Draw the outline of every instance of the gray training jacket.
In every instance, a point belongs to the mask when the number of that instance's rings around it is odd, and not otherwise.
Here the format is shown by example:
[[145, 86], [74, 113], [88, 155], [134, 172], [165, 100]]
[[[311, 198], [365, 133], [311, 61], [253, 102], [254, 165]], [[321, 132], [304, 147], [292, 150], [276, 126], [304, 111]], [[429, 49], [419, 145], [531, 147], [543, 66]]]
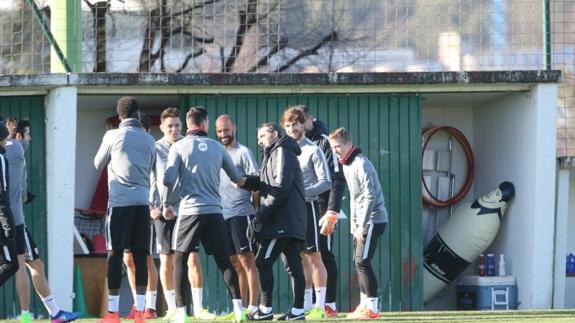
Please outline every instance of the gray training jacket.
[[[150, 183], [150, 206], [156, 208], [162, 208], [162, 197], [166, 192], [166, 188], [163, 184], [164, 175], [166, 170], [170, 147], [172, 146], [165, 137], [155, 142], [156, 152], [156, 159], [155, 170], [150, 174], [151, 178]], [[175, 182], [174, 189], [175, 193], [171, 195], [171, 198], [168, 202], [177, 214], [178, 207], [181, 199], [179, 192], [180, 192], [180, 185], [178, 181]], [[179, 140], [184, 137], [180, 137]]]
[[108, 208], [139, 205], [149, 205], [150, 174], [155, 162], [155, 139], [141, 128], [140, 122], [134, 118], [128, 118], [121, 122], [118, 129], [108, 130], [104, 136], [100, 147], [94, 159], [95, 169], [100, 169], [108, 163], [108, 187], [109, 191]]
[[350, 208], [351, 212], [350, 221], [350, 229], [352, 233], [357, 229], [364, 230], [368, 223], [387, 223], [388, 219], [388, 215], [385, 207], [385, 203], [378, 175], [372, 163], [358, 149], [352, 157], [343, 166], [344, 175], [346, 179], [350, 194]]
[[179, 215], [190, 215], [222, 213], [221, 200], [219, 191], [220, 181], [220, 168], [224, 170], [233, 183], [238, 183], [242, 177], [222, 144], [202, 134], [190, 134], [171, 146], [169, 153], [167, 168], [164, 177], [163, 183], [167, 188], [167, 194], [161, 197], [164, 205], [171, 200], [173, 194], [177, 194], [173, 189], [176, 179], [180, 181], [182, 199], [179, 206]]
[[331, 188], [331, 179], [328, 165], [323, 152], [317, 145], [307, 138], [306, 138], [298, 143], [302, 152], [298, 157], [298, 160], [302, 171], [305, 193], [305, 201], [308, 202], [316, 201], [319, 195], [327, 191]]
[[[237, 188], [230, 180], [223, 169], [220, 172], [220, 184], [219, 189], [222, 201], [222, 207], [224, 219], [227, 220], [236, 216], [246, 216], [256, 214], [251, 200], [252, 196], [251, 192], [241, 188]], [[251, 151], [246, 147], [236, 142], [236, 144], [231, 148], [226, 150], [230, 156], [236, 168], [240, 173], [242, 175], [259, 175], [259, 171], [257, 163]]]
[[25, 221], [23, 209], [23, 197], [27, 192], [27, 172], [26, 167], [25, 152], [20, 142], [14, 139], [9, 139], [5, 148], [6, 150], [5, 156], [8, 161], [9, 169], [8, 167], [9, 177], [9, 192], [10, 206], [12, 210], [14, 225], [20, 225], [25, 224]]

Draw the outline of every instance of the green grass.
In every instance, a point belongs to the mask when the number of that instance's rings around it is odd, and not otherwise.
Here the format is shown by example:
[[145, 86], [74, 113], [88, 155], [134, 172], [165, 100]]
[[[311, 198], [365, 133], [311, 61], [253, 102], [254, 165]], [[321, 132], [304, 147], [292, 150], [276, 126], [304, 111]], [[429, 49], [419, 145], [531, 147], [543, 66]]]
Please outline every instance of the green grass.
[[[383, 313], [381, 318], [373, 321], [406, 323], [443, 322], [453, 323], [458, 322], [494, 322], [501, 323], [510, 322], [517, 323], [521, 322], [532, 323], [546, 323], [575, 322], [575, 310], [544, 310], [540, 311], [453, 311], [431, 312], [387, 312]], [[342, 313], [339, 318], [322, 320], [325, 322], [328, 321], [349, 322]], [[79, 323], [96, 323], [98, 319], [83, 319], [75, 321]], [[159, 320], [149, 320], [148, 323], [165, 323], [165, 321]], [[32, 323], [49, 323], [49, 320], [36, 320]], [[19, 322], [15, 320], [0, 320], [0, 323], [5, 322]], [[202, 322], [198, 320], [191, 320], [191, 322]], [[130, 320], [123, 320], [123, 322], [133, 322]]]

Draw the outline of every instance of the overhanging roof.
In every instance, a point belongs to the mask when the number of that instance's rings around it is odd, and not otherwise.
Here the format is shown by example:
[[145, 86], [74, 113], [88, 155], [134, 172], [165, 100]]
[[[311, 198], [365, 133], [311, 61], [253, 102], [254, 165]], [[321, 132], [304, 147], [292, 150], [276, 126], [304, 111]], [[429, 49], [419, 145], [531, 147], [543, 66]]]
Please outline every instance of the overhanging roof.
[[534, 84], [559, 82], [561, 78], [561, 70], [535, 70], [531, 71], [489, 71], [467, 72], [414, 72], [392, 73], [316, 73], [294, 74], [187, 74], [165, 73], [105, 73], [12, 75], [0, 76], [0, 95], [13, 95], [25, 93], [31, 94], [36, 92], [40, 94], [54, 87], [76, 86], [81, 94], [120, 94], [125, 93], [140, 94], [229, 93], [294, 93], [379, 92], [407, 92], [412, 93], [445, 92], [523, 91], [528, 89]]

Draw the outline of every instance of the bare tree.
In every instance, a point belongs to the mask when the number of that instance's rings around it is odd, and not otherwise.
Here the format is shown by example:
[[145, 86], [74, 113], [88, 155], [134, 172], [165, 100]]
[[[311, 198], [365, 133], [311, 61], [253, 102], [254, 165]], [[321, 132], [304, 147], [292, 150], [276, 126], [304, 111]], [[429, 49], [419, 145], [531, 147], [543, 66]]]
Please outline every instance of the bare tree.
[[[185, 19], [185, 15], [192, 13], [196, 10], [202, 8], [207, 5], [215, 3], [220, 0], [206, 0], [199, 4], [194, 4], [190, 7], [174, 13], [167, 5], [167, 0], [161, 0], [159, 7], [150, 11], [144, 35], [145, 37], [140, 55], [138, 71], [143, 72], [149, 72], [157, 60], [160, 59], [160, 71], [165, 72], [166, 70], [164, 58], [167, 44], [174, 35], [182, 34], [190, 37], [195, 41], [204, 44], [212, 44], [215, 38], [207, 36], [199, 36], [195, 35], [188, 30], [192, 23], [192, 19]], [[185, 69], [191, 59], [201, 55], [205, 52], [203, 48], [196, 49], [191, 51], [176, 72], [180, 72]], [[160, 40], [159, 48], [153, 53], [153, 49], [157, 38], [161, 39]], [[181, 26], [172, 29], [174, 25]], [[174, 22], [177, 18], [179, 23]]]

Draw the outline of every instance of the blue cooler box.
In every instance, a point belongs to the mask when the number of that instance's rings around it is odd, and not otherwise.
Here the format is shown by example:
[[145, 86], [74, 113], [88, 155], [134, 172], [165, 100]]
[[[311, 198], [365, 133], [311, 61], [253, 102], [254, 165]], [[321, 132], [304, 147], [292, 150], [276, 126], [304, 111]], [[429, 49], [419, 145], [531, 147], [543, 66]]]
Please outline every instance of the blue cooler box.
[[504, 310], [517, 309], [517, 288], [515, 276], [494, 276], [490, 277], [482, 276], [464, 276], [460, 281], [457, 287], [457, 308], [461, 310]]

